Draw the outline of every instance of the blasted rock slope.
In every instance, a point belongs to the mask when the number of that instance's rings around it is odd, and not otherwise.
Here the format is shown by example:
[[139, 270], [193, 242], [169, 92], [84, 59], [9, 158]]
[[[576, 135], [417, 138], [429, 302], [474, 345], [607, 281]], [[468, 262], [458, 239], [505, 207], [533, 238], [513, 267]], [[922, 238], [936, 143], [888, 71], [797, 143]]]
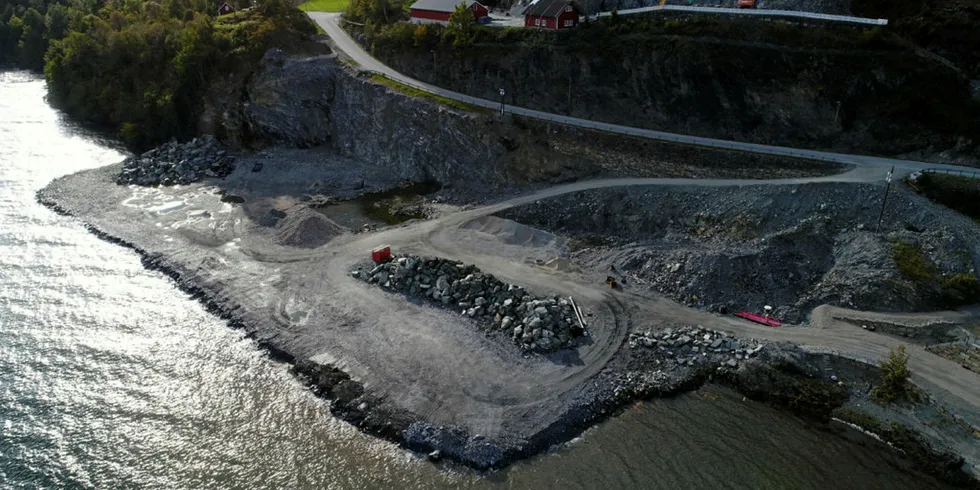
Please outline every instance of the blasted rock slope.
[[945, 276], [974, 274], [980, 263], [980, 226], [969, 219], [935, 205], [898, 185], [893, 188], [882, 219], [882, 233], [875, 233], [882, 197], [880, 185], [857, 183], [814, 183], [807, 185], [769, 185], [717, 188], [640, 186], [589, 190], [506, 210], [500, 216], [578, 240], [582, 249], [574, 257], [581, 262], [599, 267], [612, 264], [635, 277], [638, 285], [656, 290], [680, 302], [720, 312], [744, 309], [760, 312], [765, 304], [774, 306], [779, 317], [795, 323], [803, 320], [815, 306], [826, 304], [876, 311], [928, 311], [945, 307], [929, 289], [918, 287], [901, 273], [892, 255], [897, 242], [917, 245]]

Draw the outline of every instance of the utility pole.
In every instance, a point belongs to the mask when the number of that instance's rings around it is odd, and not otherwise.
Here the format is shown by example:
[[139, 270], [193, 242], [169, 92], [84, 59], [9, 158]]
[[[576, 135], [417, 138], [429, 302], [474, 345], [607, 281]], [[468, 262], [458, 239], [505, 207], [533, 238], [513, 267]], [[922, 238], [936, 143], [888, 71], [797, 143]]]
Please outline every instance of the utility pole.
[[501, 118], [504, 116], [505, 112], [505, 102], [504, 100], [505, 92], [504, 88], [500, 88], [499, 93], [501, 97], [500, 110], [500, 114]]
[[886, 188], [885, 190], [881, 208], [878, 219], [876, 229], [876, 233], [880, 232], [881, 222], [890, 187], [891, 182], [894, 169], [894, 165], [886, 176]]
[[839, 115], [840, 109], [841, 109], [842, 101], [838, 101], [837, 105], [837, 109], [835, 114], [834, 123], [835, 124], [837, 123]]

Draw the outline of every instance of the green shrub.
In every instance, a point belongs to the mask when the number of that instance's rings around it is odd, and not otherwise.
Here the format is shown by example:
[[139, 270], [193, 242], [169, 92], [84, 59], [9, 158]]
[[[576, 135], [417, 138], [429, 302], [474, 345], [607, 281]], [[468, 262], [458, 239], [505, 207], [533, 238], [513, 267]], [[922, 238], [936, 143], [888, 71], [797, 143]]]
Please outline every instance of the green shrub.
[[916, 288], [926, 290], [931, 295], [937, 306], [944, 308], [952, 308], [980, 302], [980, 283], [973, 273], [959, 273], [951, 276], [941, 277], [939, 269], [934, 262], [925, 255], [919, 246], [905, 242], [898, 241], [893, 244], [892, 257], [903, 276], [912, 281]]
[[908, 381], [910, 374], [908, 363], [909, 356], [904, 345], [900, 345], [890, 351], [888, 360], [879, 366], [881, 378], [880, 383], [872, 389], [871, 396], [876, 402], [884, 404], [893, 402], [900, 399], [908, 398], [910, 393]]
[[927, 281], [932, 280], [937, 276], [938, 272], [937, 268], [933, 262], [924, 254], [919, 246], [905, 242], [898, 241], [894, 243], [892, 250], [892, 257], [900, 271], [906, 277], [914, 281]]

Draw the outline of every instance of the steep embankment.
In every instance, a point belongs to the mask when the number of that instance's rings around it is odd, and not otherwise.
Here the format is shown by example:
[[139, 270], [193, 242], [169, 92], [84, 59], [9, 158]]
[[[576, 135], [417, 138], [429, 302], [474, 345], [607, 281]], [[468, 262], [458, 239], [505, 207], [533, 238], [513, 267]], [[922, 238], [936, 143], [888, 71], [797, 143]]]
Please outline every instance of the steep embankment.
[[565, 33], [519, 32], [477, 28], [472, 43], [462, 49], [442, 40], [439, 29], [396, 26], [369, 37], [373, 52], [392, 67], [427, 82], [492, 100], [499, 99], [498, 88], [505, 88], [508, 103], [587, 119], [713, 137], [772, 144], [885, 155], [899, 155], [916, 152], [916, 157], [975, 163], [978, 151], [974, 138], [978, 112], [967, 78], [946, 64], [912, 50], [904, 42], [883, 31], [756, 22], [657, 17], [618, 23], [596, 23]]
[[976, 89], [980, 94], [980, 30], [977, 25], [980, 21], [980, 1], [976, 0], [853, 0], [852, 7], [854, 14], [871, 17], [889, 18], [892, 29], [934, 53], [952, 62], [970, 78], [974, 80]]
[[434, 181], [487, 192], [502, 186], [563, 181], [592, 176], [660, 176], [693, 177], [712, 176], [744, 178], [831, 174], [840, 170], [838, 166], [821, 163], [673, 145], [538, 122], [510, 116], [501, 120], [491, 114], [454, 109], [425, 98], [406, 96], [342, 65], [331, 56], [291, 58], [273, 49], [263, 59], [238, 98], [208, 108], [207, 127], [232, 139], [255, 145], [278, 144], [303, 147], [324, 146], [353, 159], [383, 165], [400, 178], [417, 181]]

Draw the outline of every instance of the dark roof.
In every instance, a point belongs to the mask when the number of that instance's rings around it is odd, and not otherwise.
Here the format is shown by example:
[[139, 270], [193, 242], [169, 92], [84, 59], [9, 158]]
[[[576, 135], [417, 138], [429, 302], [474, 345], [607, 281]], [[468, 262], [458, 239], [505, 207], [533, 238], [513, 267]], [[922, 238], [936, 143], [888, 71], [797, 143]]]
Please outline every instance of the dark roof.
[[410, 6], [410, 9], [415, 9], [442, 12], [453, 12], [458, 4], [465, 4], [467, 8], [471, 7], [474, 3], [478, 3], [477, 0], [419, 0]]
[[580, 11], [574, 1], [568, 0], [538, 0], [538, 1], [528, 6], [523, 13], [526, 17], [528, 15], [542, 17], [557, 17], [567, 5], [572, 5], [576, 12]]

